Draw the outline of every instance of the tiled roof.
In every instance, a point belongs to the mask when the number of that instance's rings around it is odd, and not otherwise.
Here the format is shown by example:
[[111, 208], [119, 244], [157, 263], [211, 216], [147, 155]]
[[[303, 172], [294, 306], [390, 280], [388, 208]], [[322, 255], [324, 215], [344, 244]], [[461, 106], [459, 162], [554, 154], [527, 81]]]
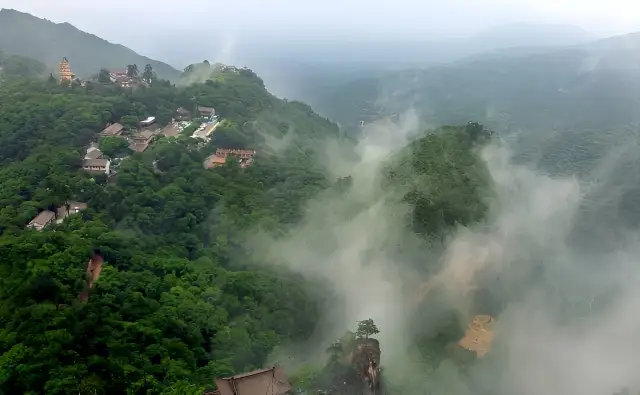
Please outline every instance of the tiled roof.
[[226, 158], [218, 156], [214, 154], [207, 157], [204, 163], [205, 168], [210, 168], [214, 166], [215, 165], [224, 165], [226, 162]]
[[29, 224], [32, 225], [32, 224], [45, 225], [55, 217], [55, 213], [51, 211], [48, 210], [44, 210], [31, 220]]
[[116, 135], [121, 132], [122, 128], [123, 130], [123, 125], [122, 125], [118, 123], [114, 123], [106, 128], [101, 132], [101, 134], [106, 135]]
[[147, 140], [154, 136], [154, 133], [148, 130], [144, 130], [142, 131], [137, 133], [134, 137], [135, 138], [141, 138]]
[[98, 149], [94, 149], [92, 150], [87, 152], [85, 156], [85, 159], [98, 159], [102, 157], [102, 152]]
[[104, 159], [85, 159], [83, 162], [83, 167], [106, 167], [109, 162], [108, 160]]
[[136, 142], [129, 144], [129, 148], [134, 151], [138, 152], [142, 152], [146, 150], [148, 148], [149, 144], [145, 143], [134, 143]]
[[165, 127], [163, 131], [165, 136], [169, 137], [173, 137], [178, 135], [181, 133], [180, 132], [177, 125], [175, 124], [171, 124], [166, 127]]

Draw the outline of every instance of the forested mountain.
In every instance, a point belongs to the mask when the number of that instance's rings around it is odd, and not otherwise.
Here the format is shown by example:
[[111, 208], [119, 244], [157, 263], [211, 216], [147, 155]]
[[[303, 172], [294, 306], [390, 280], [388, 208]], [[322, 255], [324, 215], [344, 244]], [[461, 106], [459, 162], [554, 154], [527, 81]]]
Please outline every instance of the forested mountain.
[[155, 32], [153, 36], [144, 38], [144, 44], [156, 58], [163, 59], [177, 65], [184, 63], [185, 59], [199, 59], [203, 57], [203, 48], [198, 45], [184, 45], [197, 37], [202, 42], [206, 42], [206, 57], [218, 61], [240, 65], [248, 65], [271, 85], [271, 76], [278, 77], [278, 69], [304, 71], [304, 65], [324, 66], [326, 74], [340, 73], [343, 68], [351, 68], [384, 70], [399, 67], [417, 67], [452, 61], [483, 52], [517, 46], [534, 47], [575, 45], [599, 38], [577, 26], [546, 24], [510, 24], [501, 25], [466, 36], [457, 33], [457, 37], [449, 37], [436, 34], [414, 34], [405, 36], [376, 34], [358, 37], [345, 32], [332, 32], [330, 36], [307, 29], [296, 32], [296, 40], [291, 40], [291, 31], [279, 30], [254, 32], [249, 28], [223, 34], [206, 26], [195, 25], [183, 30], [163, 30]]
[[60, 60], [65, 57], [69, 60], [72, 71], [76, 73], [79, 78], [87, 78], [96, 73], [100, 68], [113, 69], [123, 69], [130, 64], [136, 64], [141, 68], [150, 63], [160, 78], [167, 79], [175, 79], [179, 76], [179, 72], [169, 65], [138, 54], [130, 49], [118, 44], [114, 44], [88, 33], [82, 31], [67, 23], [56, 23], [14, 10], [8, 9], [0, 9], [0, 47], [6, 54], [25, 56], [39, 61], [46, 65], [50, 72], [57, 72]]
[[316, 102], [319, 110], [340, 123], [353, 126], [362, 120], [367, 121], [401, 112], [413, 106], [419, 111], [425, 121], [436, 124], [457, 123], [471, 119], [480, 120], [501, 131], [517, 128], [536, 131], [554, 129], [558, 130], [632, 128], [639, 122], [637, 109], [640, 102], [639, 78], [640, 62], [639, 54], [640, 38], [636, 33], [572, 47], [550, 50], [535, 54], [516, 54], [513, 50], [504, 54], [498, 52], [423, 70], [390, 72], [383, 76], [353, 81], [333, 91], [318, 92], [325, 95]]
[[[634, 35], [564, 48], [542, 47], [562, 35], [581, 42], [585, 32], [551, 28], [543, 44], [491, 52], [427, 69], [386, 72], [369, 68], [361, 79], [356, 69], [310, 69], [296, 77], [307, 81], [314, 74], [341, 84], [338, 88], [310, 79], [309, 91], [342, 128], [304, 103], [276, 98], [252, 69], [204, 63], [190, 65], [181, 73], [63, 24], [55, 24], [13, 11], [0, 11], [0, 45], [9, 44], [0, 62], [0, 394], [212, 394], [215, 378], [284, 364], [295, 394], [362, 394], [364, 372], [383, 394], [481, 395], [610, 393], [637, 382], [638, 356], [632, 346], [637, 330], [637, 257], [640, 223], [639, 161], [640, 41]], [[79, 76], [99, 74], [98, 81], [61, 81], [39, 78], [64, 55]], [[111, 83], [104, 68], [151, 64], [160, 78], [127, 77], [127, 83]], [[482, 333], [492, 339], [484, 353], [460, 339], [479, 344], [474, 318], [483, 316], [497, 328]], [[486, 34], [483, 40], [521, 40], [535, 34], [520, 26]], [[214, 164], [212, 154], [223, 151], [254, 155], [240, 163], [233, 153]], [[112, 169], [94, 171], [85, 163], [110, 159]], [[504, 142], [516, 131], [515, 160]], [[29, 222], [45, 213], [51, 222], [39, 228]], [[101, 130], [123, 126], [123, 135], [103, 136]], [[517, 162], [537, 158], [545, 171]], [[597, 385], [580, 379], [603, 372]], [[141, 152], [128, 143], [149, 138]], [[603, 154], [611, 154], [597, 172], [591, 172]], [[150, 128], [153, 122], [172, 130], [174, 135]], [[192, 137], [191, 133], [212, 127], [207, 137]], [[273, 381], [255, 394], [274, 392]], [[445, 55], [458, 54], [459, 47], [442, 49]]]
[[[565, 239], [574, 227], [598, 233], [606, 224], [602, 211], [619, 210], [617, 220], [632, 218], [633, 197], [619, 204], [592, 194], [581, 202], [572, 182], [540, 177], [522, 168], [509, 168], [491, 132], [478, 123], [427, 129], [418, 123], [414, 134], [404, 142], [399, 123], [389, 123], [359, 144], [341, 136], [338, 127], [303, 103], [277, 99], [267, 91], [261, 78], [249, 69], [200, 64], [186, 71], [180, 88], [161, 80], [131, 89], [108, 84], [63, 85], [51, 80], [7, 79], [0, 89], [0, 393], [101, 394], [201, 394], [212, 385], [212, 379], [264, 367], [277, 346], [312, 343], [317, 350], [317, 331], [336, 322], [323, 322], [327, 313], [370, 297], [399, 303], [366, 306], [390, 311], [387, 340], [402, 337], [382, 352], [404, 363], [384, 365], [383, 387], [388, 393], [513, 394], [513, 352], [505, 352], [515, 328], [503, 325], [496, 352], [482, 359], [458, 345], [469, 314], [495, 314], [525, 308], [526, 291], [543, 295], [565, 321], [584, 321], [578, 308], [591, 307], [593, 289], [574, 277], [564, 259], [585, 259], [585, 248], [611, 247], [618, 235], [605, 228], [593, 244], [581, 234], [576, 255]], [[119, 121], [134, 125], [152, 114], [165, 125], [180, 106], [194, 116], [201, 107], [214, 107], [221, 122], [208, 143], [184, 136], [158, 138], [143, 152], [130, 152], [118, 163], [114, 177], [84, 172], [81, 165], [88, 143], [98, 141], [108, 156], [127, 149], [107, 150], [115, 137], [97, 137], [106, 124]], [[289, 374], [295, 390], [344, 390], [344, 355], [337, 355], [348, 334], [327, 349], [326, 364], [311, 367], [294, 360]], [[218, 148], [255, 148], [255, 161], [246, 168], [231, 160], [219, 167], [206, 169], [202, 162]], [[71, 203], [86, 202], [87, 208], [39, 231], [25, 226], [37, 213]], [[431, 288], [427, 299], [415, 297], [424, 280], [438, 279], [449, 264], [459, 271]], [[583, 219], [564, 223], [567, 196], [586, 208]], [[595, 266], [604, 261], [612, 269], [607, 255], [601, 252], [586, 260]], [[88, 261], [98, 255], [104, 259], [98, 276]], [[330, 272], [330, 278], [309, 274], [295, 266]], [[254, 243], [256, 233], [266, 238], [267, 253]], [[377, 275], [392, 288], [375, 288]], [[464, 295], [453, 295], [459, 285], [470, 288]], [[559, 277], [571, 286], [566, 292], [557, 285]], [[492, 258], [493, 244], [506, 254]], [[394, 300], [394, 287], [400, 287], [402, 299]], [[628, 171], [623, 182], [634, 178], [638, 171]], [[345, 172], [337, 183], [336, 168]]]
[[0, 50], [0, 78], [5, 77], [5, 78], [26, 77], [36, 77], [43, 76], [47, 67], [40, 62], [23, 56], [15, 55], [7, 55]]
[[410, 109], [415, 110], [422, 122], [429, 124], [457, 124], [471, 120], [477, 120], [506, 136], [510, 136], [515, 153], [524, 160], [538, 163], [546, 170], [557, 174], [588, 173], [612, 149], [634, 142], [640, 126], [640, 37], [637, 33], [586, 44], [532, 54], [518, 54], [517, 50], [497, 52], [427, 69], [389, 72], [381, 76], [353, 80], [335, 89], [316, 90], [316, 100], [310, 101], [318, 111], [339, 123], [351, 133], [359, 133], [361, 121], [368, 123], [386, 116], [401, 114]]
[[[352, 38], [331, 40], [310, 38], [292, 41], [289, 36], [279, 36], [275, 33], [257, 36], [247, 33], [234, 36], [232, 51], [228, 53], [222, 49], [230, 44], [215, 36], [209, 37], [207, 30], [198, 32], [198, 37], [208, 37], [207, 41], [212, 43], [213, 53], [223, 56], [222, 60], [244, 65], [250, 65], [265, 81], [272, 92], [280, 96], [302, 100], [315, 106], [317, 93], [352, 80], [373, 76], [389, 71], [427, 67], [455, 61], [489, 52], [515, 51], [521, 54], [530, 54], [569, 45], [578, 45], [598, 38], [594, 35], [572, 25], [512, 24], [492, 28], [467, 37], [449, 38], [419, 35], [401, 38], [369, 39]], [[156, 56], [178, 62], [186, 50], [192, 58], [198, 58], [198, 48], [184, 48], [181, 43], [188, 41], [190, 36], [173, 36], [158, 38]], [[180, 52], [173, 50], [180, 45]], [[167, 46], [167, 42], [176, 44]]]
[[[282, 339], [302, 338], [312, 330], [316, 319], [314, 304], [300, 280], [290, 274], [251, 269], [251, 260], [240, 247], [243, 228], [263, 225], [270, 230], [296, 222], [304, 199], [327, 185], [326, 175], [316, 165], [312, 154], [296, 146], [274, 154], [255, 131], [237, 137], [241, 124], [264, 117], [286, 121], [285, 128], [297, 130], [298, 142], [337, 135], [336, 127], [300, 104], [283, 102], [267, 94], [257, 76], [248, 71], [223, 73], [210, 83], [178, 89], [162, 83], [132, 91], [109, 86], [67, 87], [41, 81], [19, 80], [0, 85], [0, 199], [2, 206], [0, 223], [0, 393], [124, 393], [173, 391], [177, 394], [212, 384], [213, 377], [260, 367], [272, 347]], [[108, 183], [105, 177], [88, 175], [80, 167], [86, 146], [109, 123], [128, 115], [139, 119], [151, 114], [170, 114], [179, 106], [193, 109], [195, 97], [199, 105], [213, 106], [228, 123], [210, 146], [201, 148], [191, 138], [161, 139], [143, 153], [136, 153], [119, 165], [116, 183]], [[218, 170], [204, 170], [202, 161], [217, 147], [258, 147], [260, 154], [253, 166], [245, 170], [234, 164]], [[87, 203], [89, 208], [81, 214], [38, 232], [24, 227], [38, 211], [60, 205], [71, 199]], [[100, 248], [106, 263], [87, 304], [77, 303], [91, 249]], [[275, 133], [278, 125], [265, 133]]]
[[[0, 393], [158, 393], [177, 394], [198, 393], [212, 385], [213, 378], [260, 368], [276, 344], [307, 339], [318, 324], [320, 306], [327, 296], [327, 285], [283, 269], [268, 269], [246, 248], [245, 239], [252, 230], [261, 229], [276, 239], [292, 231], [303, 216], [306, 201], [321, 193], [340, 194], [323, 161], [323, 141], [341, 141], [342, 148], [353, 155], [351, 140], [341, 140], [336, 125], [318, 116], [305, 104], [277, 99], [267, 92], [261, 79], [249, 69], [213, 69], [207, 81], [177, 88], [162, 80], [133, 90], [98, 84], [64, 86], [51, 81], [16, 79], [0, 85], [0, 359]], [[485, 209], [478, 189], [484, 187], [479, 161], [474, 149], [478, 138], [475, 128], [450, 128], [437, 131], [398, 154], [389, 167], [388, 189], [415, 206], [411, 221], [417, 234], [435, 238], [457, 223], [471, 223], [481, 218]], [[207, 145], [184, 136], [173, 139], [161, 137], [142, 153], [133, 153], [119, 164], [115, 178], [88, 174], [80, 168], [85, 148], [109, 122], [155, 115], [160, 123], [167, 123], [177, 107], [195, 110], [196, 106], [211, 106], [223, 121]], [[218, 147], [256, 148], [255, 163], [244, 169], [233, 161], [220, 168], [205, 169], [202, 161]], [[24, 226], [40, 211], [63, 205], [69, 201], [87, 202], [87, 210], [38, 231]], [[87, 261], [94, 251], [104, 257], [104, 265], [85, 303], [79, 298], [86, 281]], [[423, 196], [414, 174], [422, 174], [448, 191], [439, 198]], [[456, 155], [461, 161], [454, 165], [445, 156]], [[107, 137], [98, 140], [106, 146]]]

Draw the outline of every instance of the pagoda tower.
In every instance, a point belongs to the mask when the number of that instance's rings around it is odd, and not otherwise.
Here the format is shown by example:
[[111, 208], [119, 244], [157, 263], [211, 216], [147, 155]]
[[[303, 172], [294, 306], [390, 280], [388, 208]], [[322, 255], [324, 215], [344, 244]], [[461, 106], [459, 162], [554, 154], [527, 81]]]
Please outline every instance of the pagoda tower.
[[71, 82], [75, 76], [75, 74], [71, 71], [69, 67], [69, 63], [66, 57], [65, 57], [60, 61], [59, 74], [60, 82], [66, 81]]

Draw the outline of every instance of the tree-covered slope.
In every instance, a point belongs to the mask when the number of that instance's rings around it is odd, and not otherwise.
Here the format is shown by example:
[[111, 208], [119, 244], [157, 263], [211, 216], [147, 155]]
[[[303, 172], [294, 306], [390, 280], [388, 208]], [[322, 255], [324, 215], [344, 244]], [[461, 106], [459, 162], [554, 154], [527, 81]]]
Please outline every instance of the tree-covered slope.
[[51, 72], [57, 72], [60, 60], [65, 57], [69, 60], [71, 69], [81, 78], [87, 78], [98, 72], [101, 68], [112, 69], [123, 69], [130, 64], [136, 64], [141, 68], [150, 63], [160, 78], [169, 79], [176, 79], [180, 73], [169, 65], [140, 55], [130, 49], [118, 44], [114, 44], [88, 33], [82, 31], [67, 23], [58, 24], [24, 13], [9, 9], [1, 9], [0, 14], [0, 49], [9, 54], [20, 55], [35, 59], [45, 64]]
[[7, 79], [37, 77], [43, 76], [47, 67], [42, 63], [36, 60], [22, 56], [16, 55], [10, 55], [4, 54], [0, 49], [0, 79]]
[[[318, 159], [324, 138], [339, 139], [337, 126], [314, 113], [307, 105], [276, 99], [265, 90], [261, 79], [248, 69], [217, 70], [207, 81], [177, 88], [157, 80], [148, 88], [129, 90], [104, 85], [66, 86], [44, 81], [14, 80], [0, 86], [0, 314], [0, 393], [160, 393], [187, 394], [212, 386], [212, 378], [262, 367], [276, 345], [307, 339], [318, 325], [321, 298], [327, 289], [284, 269], [267, 269], [256, 255], [245, 249], [246, 236], [259, 228], [276, 238], [295, 231], [308, 200], [322, 193], [340, 193], [328, 188], [333, 182]], [[482, 167], [474, 151], [485, 130], [472, 123], [465, 128], [445, 128], [427, 135], [394, 156], [387, 166], [387, 186], [393, 197], [412, 204], [413, 210], [406, 222], [409, 230], [430, 237], [437, 237], [453, 226], [476, 222], [484, 213]], [[86, 146], [108, 122], [154, 115], [166, 123], [178, 106], [195, 110], [196, 105], [214, 107], [225, 123], [215, 132], [212, 141], [204, 146], [187, 137], [159, 138], [144, 153], [133, 153], [119, 164], [115, 179], [87, 174], [79, 168]], [[220, 168], [204, 169], [202, 162], [217, 147], [251, 147], [258, 151], [254, 164], [244, 170], [232, 162]], [[88, 209], [40, 232], [24, 226], [39, 210], [52, 209], [69, 201], [87, 202]], [[106, 262], [85, 303], [79, 299], [86, 282], [87, 261], [97, 247]]]
[[484, 163], [480, 160], [478, 150], [490, 137], [492, 133], [477, 123], [470, 123], [463, 127], [445, 126], [432, 131], [425, 136], [412, 142], [406, 147], [394, 154], [385, 168], [385, 187], [402, 197], [400, 198], [411, 206], [411, 214], [408, 222], [415, 233], [426, 236], [440, 237], [443, 233], [459, 224], [468, 225], [480, 221], [485, 214], [489, 183], [489, 177]]
[[[214, 377], [261, 367], [271, 349], [281, 341], [303, 338], [313, 330], [317, 318], [315, 301], [307, 292], [313, 288], [291, 273], [260, 269], [241, 247], [247, 230], [259, 227], [275, 232], [296, 222], [306, 199], [326, 187], [329, 181], [313, 157], [312, 143], [302, 150], [297, 146], [274, 152], [264, 143], [269, 133], [239, 128], [268, 114], [289, 124], [299, 143], [337, 134], [337, 127], [302, 105], [281, 101], [269, 95], [253, 72], [227, 72], [211, 83], [178, 88], [160, 82], [134, 91], [99, 85], [64, 87], [54, 83], [18, 80], [0, 86], [0, 204], [0, 393], [189, 393], [210, 386]], [[134, 153], [119, 165], [116, 178], [108, 182], [104, 176], [91, 176], [80, 169], [85, 147], [107, 123], [128, 116], [138, 119], [153, 114], [165, 122], [177, 106], [193, 107], [197, 104], [211, 106], [232, 126], [203, 147], [186, 136], [171, 140], [162, 137], [143, 153]], [[240, 132], [243, 145], [259, 150], [254, 164], [245, 170], [232, 163], [219, 169], [203, 169], [203, 159], [217, 148], [226, 146]], [[52, 209], [70, 200], [87, 202], [88, 209], [40, 232], [24, 227], [39, 210]], [[99, 247], [106, 262], [85, 304], [79, 301], [91, 251]]]

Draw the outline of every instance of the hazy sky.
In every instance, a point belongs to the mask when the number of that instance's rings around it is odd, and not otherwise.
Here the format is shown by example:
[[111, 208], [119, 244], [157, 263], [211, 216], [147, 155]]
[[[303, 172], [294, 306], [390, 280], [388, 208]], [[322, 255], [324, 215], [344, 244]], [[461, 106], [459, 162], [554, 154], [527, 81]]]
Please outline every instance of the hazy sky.
[[466, 35], [494, 25], [525, 22], [562, 23], [577, 25], [598, 35], [603, 36], [640, 30], [640, 2], [632, 0], [373, 0], [190, 0], [173, 1], [165, 0], [148, 1], [112, 0], [108, 1], [70, 0], [0, 0], [0, 7], [17, 9], [58, 22], [68, 21], [79, 28], [110, 40], [132, 45], [143, 45], [153, 37], [161, 36], [171, 30], [186, 32], [222, 32], [233, 34], [251, 29], [288, 32], [295, 35], [301, 32], [350, 33], [374, 38], [392, 34], [403, 36], [408, 35], [429, 38], [442, 35]]

